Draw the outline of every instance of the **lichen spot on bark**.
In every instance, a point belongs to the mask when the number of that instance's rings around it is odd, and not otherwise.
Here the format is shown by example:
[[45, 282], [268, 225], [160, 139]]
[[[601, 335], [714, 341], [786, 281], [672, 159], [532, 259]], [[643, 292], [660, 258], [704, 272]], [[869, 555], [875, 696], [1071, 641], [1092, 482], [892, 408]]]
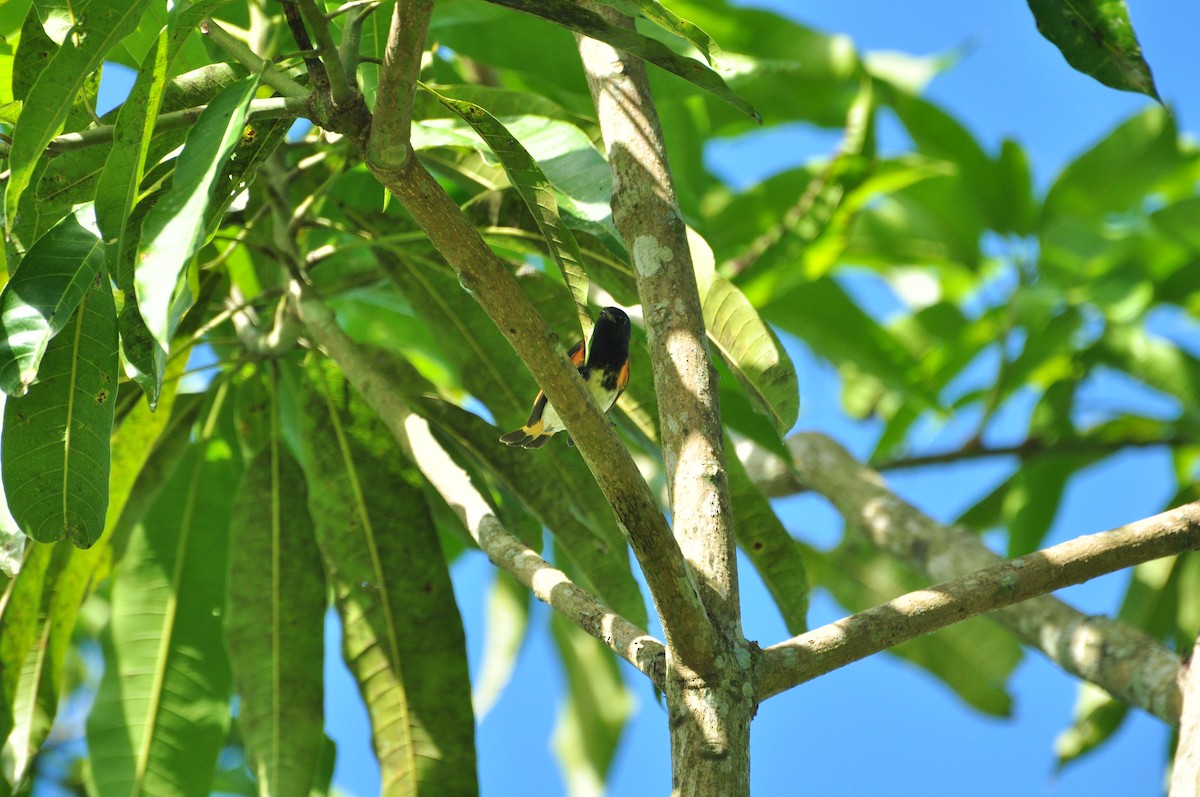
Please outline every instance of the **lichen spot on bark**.
[[647, 235], [636, 236], [633, 248], [633, 258], [635, 267], [642, 277], [648, 278], [656, 275], [664, 263], [669, 262], [673, 257], [673, 253], [669, 247], [661, 246], [656, 237]]

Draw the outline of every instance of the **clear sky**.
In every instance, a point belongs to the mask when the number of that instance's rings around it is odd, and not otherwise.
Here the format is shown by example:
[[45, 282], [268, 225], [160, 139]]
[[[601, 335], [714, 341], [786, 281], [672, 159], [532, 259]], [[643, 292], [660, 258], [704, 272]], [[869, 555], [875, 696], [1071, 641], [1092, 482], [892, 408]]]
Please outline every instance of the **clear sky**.
[[[1135, 711], [1115, 740], [1095, 755], [1055, 774], [1052, 741], [1070, 721], [1076, 683], [1036, 654], [1028, 654], [1010, 684], [1017, 703], [1011, 721], [986, 717], [970, 709], [930, 676], [892, 657], [875, 656], [764, 703], [752, 731], [752, 784], [755, 795], [1046, 795], [1087, 797], [1160, 794], [1168, 734], [1159, 722]], [[1150, 100], [1108, 89], [1070, 69], [1056, 50], [1038, 35], [1026, 4], [1018, 0], [963, 2], [959, 0], [758, 0], [762, 4], [822, 30], [849, 34], [861, 50], [881, 49], [931, 55], [969, 44], [965, 59], [930, 85], [928, 95], [963, 121], [993, 151], [1004, 137], [1015, 137], [1030, 153], [1038, 186], [1045, 187], [1062, 166]], [[556, 797], [565, 793], [550, 746], [564, 680], [547, 628], [549, 609], [535, 602], [532, 626], [512, 682], [478, 728], [480, 778], [484, 797]], [[1146, 516], [1160, 510], [1174, 476], [1166, 453], [1146, 450], [1115, 458], [1083, 473], [1071, 483], [1048, 544]], [[1194, 37], [1200, 26], [1200, 3], [1162, 0], [1129, 0], [1134, 23], [1162, 94], [1186, 131], [1200, 126], [1200, 59]], [[610, 795], [661, 795], [669, 792], [669, 756], [665, 713], [641, 677], [622, 664], [639, 706], [614, 761]], [[365, 711], [340, 661], [335, 624], [331, 617], [328, 665], [327, 729], [339, 746], [335, 785], [345, 794], [365, 797], [378, 793], [378, 771], [370, 751]], [[827, 132], [796, 129], [713, 148], [710, 165], [739, 186], [828, 153], [835, 138]], [[788, 341], [800, 377], [802, 409], [798, 427], [831, 433], [861, 456], [869, 451], [878, 429], [848, 422], [840, 413], [836, 373], [795, 340]], [[900, 493], [940, 520], [950, 520], [1008, 474], [1006, 463], [980, 463], [963, 470], [897, 474], [889, 481]], [[464, 557], [454, 570], [457, 597], [465, 619], [473, 675], [478, 672], [484, 635], [484, 601], [493, 570], [480, 553]], [[833, 544], [840, 533], [840, 521], [822, 500], [809, 495], [776, 504], [792, 534], [817, 546]], [[778, 614], [749, 565], [741, 568], [746, 635], [765, 646], [788, 636]], [[1128, 577], [1117, 574], [1061, 593], [1085, 612], [1112, 613]], [[896, 303], [880, 283], [859, 278], [846, 283], [875, 313], [885, 315]], [[826, 595], [816, 594], [809, 621], [814, 626], [845, 615]], [[1012, 427], [998, 434], [1018, 435], [1031, 407], [1018, 399], [1007, 412]], [[953, 443], [957, 429], [928, 429], [924, 441], [932, 451]], [[1108, 401], [1139, 398], [1093, 384], [1092, 393]], [[894, 150], [904, 145], [893, 127], [885, 146]]]
[[[1016, 704], [1012, 720], [995, 719], [971, 710], [930, 676], [889, 656], [875, 656], [764, 703], [752, 729], [752, 788], [756, 795], [1080, 795], [1148, 795], [1161, 793], [1168, 734], [1162, 724], [1135, 710], [1113, 743], [1060, 773], [1054, 771], [1053, 739], [1070, 722], [1077, 683], [1036, 654], [1028, 654], [1010, 683]], [[848, 33], [860, 48], [936, 54], [967, 44], [970, 52], [953, 70], [935, 79], [927, 93], [968, 125], [991, 151], [1006, 137], [1016, 138], [1030, 153], [1038, 185], [1044, 188], [1062, 166], [1150, 100], [1103, 87], [1070, 69], [1057, 51], [1038, 35], [1026, 4], [1017, 0], [987, 2], [848, 0], [761, 0], [764, 4], [824, 31]], [[537, 603], [530, 633], [511, 684], [477, 729], [481, 780], [484, 797], [556, 797], [565, 793], [550, 746], [564, 680], [546, 627], [549, 610]], [[1083, 473], [1071, 483], [1048, 544], [1143, 517], [1160, 509], [1174, 477], [1164, 452], [1142, 451], [1115, 458]], [[1177, 112], [1181, 129], [1195, 131], [1200, 123], [1200, 64], [1193, 36], [1200, 27], [1200, 3], [1130, 0], [1132, 18], [1164, 98]], [[669, 793], [669, 758], [665, 713], [639, 675], [623, 664], [641, 709], [627, 729], [615, 762], [608, 793], [633, 796]], [[828, 153], [831, 137], [796, 128], [784, 138], [761, 137], [713, 149], [712, 167], [744, 184]], [[802, 410], [798, 428], [828, 431], [860, 455], [869, 451], [877, 429], [847, 422], [840, 412], [836, 374], [797, 341], [788, 341], [801, 378]], [[897, 474], [889, 480], [899, 492], [939, 519], [950, 520], [1008, 473], [1003, 462], [952, 471]], [[378, 792], [370, 761], [354, 753], [367, 742], [356, 699], [331, 695], [330, 732], [340, 737], [337, 785], [360, 797]], [[458, 599], [465, 618], [474, 674], [478, 670], [483, 638], [483, 607], [491, 566], [478, 554], [459, 563], [454, 572]], [[809, 496], [776, 504], [793, 535], [818, 545], [831, 544], [840, 532], [840, 521], [822, 500]], [[768, 645], [788, 635], [751, 567], [741, 569], [747, 636]], [[1060, 593], [1085, 612], [1111, 613], [1118, 603], [1128, 576], [1119, 573]], [[875, 311], [886, 313], [892, 298], [870, 279], [850, 285]], [[809, 620], [814, 626], [840, 617], [845, 612], [818, 593]], [[931, 451], [953, 442], [955, 430], [929, 430], [926, 441]], [[1007, 414], [1017, 435], [1030, 408], [1018, 400]], [[1095, 385], [1093, 394], [1114, 400], [1106, 385]]]

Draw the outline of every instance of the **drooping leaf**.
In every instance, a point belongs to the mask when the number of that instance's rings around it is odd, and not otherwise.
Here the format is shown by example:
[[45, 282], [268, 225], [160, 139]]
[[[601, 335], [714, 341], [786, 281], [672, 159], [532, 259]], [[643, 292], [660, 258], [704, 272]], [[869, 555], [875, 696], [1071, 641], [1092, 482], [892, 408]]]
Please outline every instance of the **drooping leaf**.
[[207, 795], [228, 722], [231, 679], [221, 631], [225, 600], [230, 512], [240, 468], [229, 442], [215, 437], [194, 442], [184, 460], [132, 536], [113, 578], [111, 619], [101, 638], [106, 665], [88, 725], [91, 788], [101, 797], [136, 794]]
[[762, 492], [750, 479], [736, 452], [732, 442], [726, 435], [725, 453], [734, 523], [739, 546], [750, 559], [774, 600], [791, 634], [800, 634], [807, 630], [807, 612], [809, 596], [809, 585], [802, 548], [788, 532]]
[[41, 363], [38, 382], [23, 396], [6, 401], [0, 460], [9, 508], [25, 534], [41, 542], [52, 542], [66, 537], [79, 547], [88, 548], [98, 540], [105, 527], [110, 466], [110, 438], [117, 396], [118, 372], [116, 315], [112, 289], [102, 268], [88, 284], [86, 293], [62, 332], [52, 340]]
[[105, 247], [95, 233], [82, 225], [74, 215], [70, 215], [53, 228], [27, 251], [16, 271], [0, 293], [0, 319], [5, 335], [0, 342], [0, 388], [10, 395], [22, 396], [36, 377], [43, 357], [52, 338], [65, 328], [105, 263]]
[[310, 485], [309, 503], [321, 551], [331, 578], [344, 629], [343, 653], [363, 695], [371, 718], [373, 741], [382, 772], [382, 792], [418, 795], [474, 795], [477, 791], [474, 751], [474, 721], [471, 709], [464, 636], [445, 561], [422, 494], [407, 479], [391, 439], [378, 421], [334, 397], [345, 396], [343, 384], [331, 389], [318, 368], [310, 369], [311, 386], [298, 387], [297, 403], [302, 409], [302, 462]]
[[700, 62], [679, 55], [661, 43], [629, 29], [612, 25], [598, 14], [564, 0], [544, 0], [540, 3], [529, 0], [492, 0], [490, 1], [549, 20], [585, 36], [602, 41], [651, 63], [692, 83], [728, 103], [757, 122], [761, 122], [761, 117], [749, 103], [735, 94], [718, 74]]
[[65, 120], [79, 91], [90, 76], [99, 69], [111, 47], [136, 27], [151, 0], [91, 0], [87, 7], [86, 29], [73, 33], [40, 73], [30, 93], [39, 99], [24, 110], [14, 131], [9, 161], [11, 172], [5, 195], [5, 215], [10, 229], [17, 212], [21, 195], [30, 183], [34, 167], [48, 144]]
[[529, 620], [531, 592], [505, 571], [497, 569], [487, 598], [486, 627], [483, 658], [474, 686], [473, 703], [476, 716], [481, 721], [498, 699], [509, 680], [515, 667], [518, 655], [525, 638]]
[[798, 381], [790, 358], [772, 329], [764, 322], [755, 308], [736, 286], [716, 273], [711, 250], [697, 234], [689, 230], [689, 240], [706, 329], [719, 354], [737, 378], [743, 389], [755, 404], [769, 416], [780, 434], [786, 434], [795, 423], [799, 412], [799, 398]]
[[655, 0], [599, 0], [604, 4], [612, 7], [630, 16], [640, 16], [652, 22], [663, 29], [690, 42], [704, 55], [710, 66], [718, 68], [722, 50], [713, 39], [696, 25], [674, 13]]
[[238, 553], [231, 559], [226, 635], [239, 703], [239, 720], [247, 750], [248, 766], [255, 773], [260, 795], [287, 794], [307, 795], [314, 785], [319, 754], [323, 744], [323, 635], [326, 592], [321, 560], [307, 508], [304, 473], [283, 444], [276, 429], [268, 432], [268, 445], [248, 464], [234, 499], [229, 545]]
[[177, 164], [171, 189], [152, 209], [143, 223], [135, 281], [139, 309], [147, 327], [161, 348], [168, 351], [171, 338], [182, 314], [190, 304], [190, 298], [181, 298], [188, 290], [184, 276], [187, 265], [206, 237], [206, 213], [215, 184], [229, 155], [242, 138], [247, 112], [258, 85], [256, 78], [230, 86], [219, 94], [208, 106], [191, 130]]
[[606, 776], [614, 758], [624, 727], [633, 708], [632, 700], [622, 680], [616, 660], [602, 644], [556, 614], [551, 618], [551, 628], [566, 675], [568, 692], [554, 732], [553, 745], [570, 797], [583, 797], [603, 793]]
[[1159, 96], [1149, 67], [1143, 58], [1124, 0], [1027, 0], [1040, 32], [1061, 51], [1068, 63], [1077, 70], [1094, 78], [1105, 85], [1122, 90], [1140, 92], [1158, 100]]
[[480, 135], [500, 161], [514, 186], [521, 196], [550, 247], [551, 254], [569, 288], [575, 303], [584, 339], [590, 339], [593, 322], [587, 303], [588, 281], [579, 247], [573, 235], [559, 217], [557, 203], [548, 181], [536, 161], [514, 136], [493, 116], [478, 105], [439, 94], [426, 87], [432, 93], [448, 108], [454, 111]]
[[13, 776], [15, 783], [30, 777], [35, 755], [49, 736], [59, 708], [60, 692], [68, 650], [71, 646], [75, 620], [87, 589], [91, 586], [94, 567], [90, 553], [65, 545], [39, 546], [48, 550], [51, 561], [42, 580], [41, 607], [38, 618], [38, 635], [20, 671], [20, 680], [13, 704], [14, 726], [9, 741], [14, 755]]

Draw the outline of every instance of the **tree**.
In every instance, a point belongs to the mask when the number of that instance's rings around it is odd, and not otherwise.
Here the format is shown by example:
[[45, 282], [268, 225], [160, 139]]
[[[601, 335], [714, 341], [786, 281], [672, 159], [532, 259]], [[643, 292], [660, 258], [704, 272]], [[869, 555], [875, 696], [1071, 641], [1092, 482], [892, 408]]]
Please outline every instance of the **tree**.
[[[0, 386], [7, 395], [0, 452], [14, 565], [0, 610], [0, 710], [10, 791], [28, 791], [61, 697], [79, 685], [79, 650], [99, 642], [105, 666], [87, 722], [87, 782], [94, 793], [324, 792], [335, 755], [322, 730], [322, 652], [328, 592], [344, 624], [343, 652], [367, 703], [386, 793], [475, 793], [471, 691], [447, 563], [476, 545], [506, 574], [496, 587], [521, 602], [531, 593], [551, 605], [574, 703], [576, 767], [602, 780], [623, 718], [611, 705], [619, 656], [662, 689], [671, 728], [673, 781], [681, 796], [747, 792], [750, 724], [759, 702], [857, 659], [888, 649], [922, 662], [980, 710], [1000, 712], [1019, 639], [1103, 691], [1087, 690], [1073, 755], [1102, 742], [1132, 705], [1181, 728], [1179, 794], [1195, 780], [1196, 683], [1181, 661], [1198, 632], [1196, 471], [1196, 357], [1146, 328], [1163, 307], [1195, 311], [1196, 154], [1161, 108], [1133, 117], [1036, 195], [1017, 143], [993, 155], [903, 79], [915, 62], [868, 65], [840, 42], [763, 13], [711, 1], [601, 4], [400, 0], [396, 3], [158, 4], [92, 0], [86, 5], [9, 2], [0, 12], [12, 80], [0, 102], [7, 160]], [[1165, 446], [1179, 463], [1174, 510], [1038, 552], [1068, 478], [1089, 464], [1132, 446]], [[970, 533], [936, 523], [892, 494], [868, 465], [882, 470], [998, 456], [1019, 458], [1012, 476], [959, 520], [972, 529], [1006, 528], [1012, 562], [1002, 563]], [[785, 172], [739, 195], [704, 169], [703, 142], [797, 119], [845, 129], [841, 146], [823, 165]], [[879, 444], [866, 466], [820, 434], [790, 434], [799, 409], [796, 373], [775, 329], [797, 336], [841, 369], [848, 411], [882, 422]], [[1156, 93], [1120, 7], [1091, 13], [1031, 2], [1041, 28], [1071, 61], [1110, 85]], [[640, 308], [632, 381], [610, 425], [563, 353], [590, 330], [596, 301]], [[834, 551], [817, 550], [789, 536], [767, 499], [802, 489], [825, 495], [852, 529]], [[918, 270], [932, 287], [897, 320], [882, 324], [854, 302], [837, 277], [852, 265], [893, 279]], [[1078, 416], [1080, 389], [1098, 372], [1117, 372], [1179, 402], [1173, 415], [1123, 410], [1097, 423]], [[1086, 617], [1045, 593], [1099, 574], [1151, 562], [1116, 620]], [[742, 635], [735, 549], [740, 546], [769, 588], [794, 638], [761, 646]], [[523, 420], [538, 386], [560, 412], [578, 449], [511, 450], [495, 438]], [[960, 447], [930, 455], [910, 451], [915, 423], [973, 413], [979, 421]], [[1037, 397], [1026, 440], [1000, 449], [986, 435], [998, 412], [1018, 395]], [[127, 100], [95, 119], [99, 67], [108, 61], [140, 70]], [[806, 629], [808, 577], [859, 613], [824, 628]], [[876, 154], [875, 116], [883, 107], [897, 114], [916, 146], [900, 158]], [[653, 638], [629, 551], [643, 572], [664, 639]], [[199, 350], [212, 362], [201, 385], [187, 385], [187, 358]], [[244, 750], [248, 770], [217, 764], [228, 747]], [[982, 256], [985, 235], [1007, 240], [1000, 258]], [[998, 275], [1008, 281], [997, 301], [977, 297]], [[971, 623], [922, 636], [986, 611], [998, 624]], [[613, 656], [579, 655], [598, 639]]]

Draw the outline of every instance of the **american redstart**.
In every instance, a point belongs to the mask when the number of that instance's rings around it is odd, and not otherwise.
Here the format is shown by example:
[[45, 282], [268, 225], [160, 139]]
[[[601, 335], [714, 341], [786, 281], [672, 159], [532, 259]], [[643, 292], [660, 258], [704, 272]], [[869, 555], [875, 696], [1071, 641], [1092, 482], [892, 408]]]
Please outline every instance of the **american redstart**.
[[[585, 361], [584, 341], [578, 342], [567, 354], [577, 369], [604, 413], [609, 411], [628, 384], [630, 374], [629, 353], [631, 326], [627, 315], [617, 307], [606, 307], [601, 312], [595, 325]], [[539, 448], [547, 443], [552, 436], [565, 428], [556, 410], [548, 403], [544, 392], [539, 391], [528, 420], [524, 426], [499, 438], [502, 443], [527, 448]], [[569, 437], [568, 444], [573, 445]]]

